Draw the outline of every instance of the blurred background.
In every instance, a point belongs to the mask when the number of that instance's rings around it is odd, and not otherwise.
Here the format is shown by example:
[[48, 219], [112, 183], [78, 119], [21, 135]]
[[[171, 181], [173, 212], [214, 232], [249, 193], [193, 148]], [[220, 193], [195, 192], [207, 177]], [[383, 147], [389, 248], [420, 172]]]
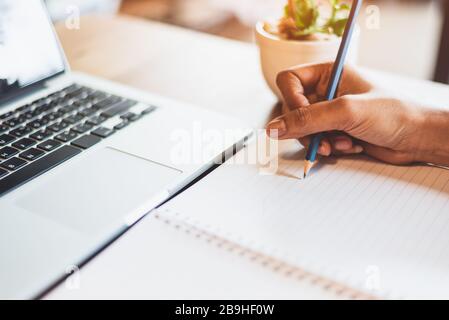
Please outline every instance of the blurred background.
[[[360, 24], [362, 30], [359, 65], [415, 77], [449, 83], [449, 0], [367, 0]], [[76, 6], [82, 14], [102, 13], [107, 14], [125, 14], [168, 23], [240, 41], [254, 42], [253, 27], [256, 21], [282, 15], [282, 8], [287, 0], [46, 0], [55, 21], [62, 20], [68, 15], [67, 6]], [[373, 25], [366, 17], [378, 17], [378, 25]]]

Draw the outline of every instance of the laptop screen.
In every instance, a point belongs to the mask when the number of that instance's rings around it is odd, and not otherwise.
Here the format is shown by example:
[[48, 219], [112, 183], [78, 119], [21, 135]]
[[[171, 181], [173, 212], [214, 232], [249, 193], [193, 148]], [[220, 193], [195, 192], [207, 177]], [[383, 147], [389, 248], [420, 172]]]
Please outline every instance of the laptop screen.
[[64, 71], [65, 66], [63, 56], [59, 48], [59, 45], [55, 37], [52, 26], [47, 14], [45, 6], [41, 0], [0, 0], [0, 101], [17, 93], [22, 89]]

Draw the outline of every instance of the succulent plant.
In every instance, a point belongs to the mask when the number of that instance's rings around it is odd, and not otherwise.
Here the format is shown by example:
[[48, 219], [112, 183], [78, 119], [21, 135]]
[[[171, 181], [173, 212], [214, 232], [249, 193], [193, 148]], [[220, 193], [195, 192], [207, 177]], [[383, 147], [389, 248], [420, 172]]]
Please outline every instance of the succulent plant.
[[320, 19], [320, 7], [316, 0], [289, 0], [284, 9], [284, 15], [281, 19], [278, 26], [278, 32], [282, 35], [289, 39], [296, 39], [300, 40], [311, 39], [313, 35], [319, 33], [331, 35], [335, 35], [341, 38], [348, 19], [348, 14], [350, 8], [348, 4], [344, 3], [340, 0], [327, 0], [330, 6], [330, 16], [324, 20]]

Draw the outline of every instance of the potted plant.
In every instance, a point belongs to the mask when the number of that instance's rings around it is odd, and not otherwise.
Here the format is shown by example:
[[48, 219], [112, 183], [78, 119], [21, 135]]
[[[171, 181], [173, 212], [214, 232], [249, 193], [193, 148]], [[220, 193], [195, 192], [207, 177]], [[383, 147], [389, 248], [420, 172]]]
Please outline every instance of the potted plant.
[[[295, 65], [335, 60], [346, 23], [348, 18], [350, 7], [347, 3], [340, 0], [327, 0], [323, 1], [309, 0], [288, 0], [282, 17], [276, 21], [267, 21], [256, 23], [256, 38], [260, 51], [262, 70], [266, 81], [274, 93], [280, 98], [280, 94], [276, 85], [276, 77], [279, 72]], [[350, 63], [356, 63], [358, 48], [359, 29], [355, 31], [347, 60]]]

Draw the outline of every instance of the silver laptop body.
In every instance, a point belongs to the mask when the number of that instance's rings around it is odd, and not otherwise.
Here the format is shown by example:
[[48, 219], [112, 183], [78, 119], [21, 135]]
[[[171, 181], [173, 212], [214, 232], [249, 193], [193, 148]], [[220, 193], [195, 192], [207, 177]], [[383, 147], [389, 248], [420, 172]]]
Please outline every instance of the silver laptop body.
[[243, 142], [249, 131], [239, 122], [221, 115], [86, 75], [70, 72], [46, 12], [44, 4], [39, 0], [0, 0], [0, 298], [36, 298], [103, 248], [147, 213], [176, 193], [219, 161], [224, 153], [229, 153]]

